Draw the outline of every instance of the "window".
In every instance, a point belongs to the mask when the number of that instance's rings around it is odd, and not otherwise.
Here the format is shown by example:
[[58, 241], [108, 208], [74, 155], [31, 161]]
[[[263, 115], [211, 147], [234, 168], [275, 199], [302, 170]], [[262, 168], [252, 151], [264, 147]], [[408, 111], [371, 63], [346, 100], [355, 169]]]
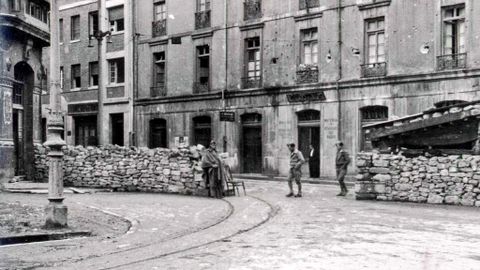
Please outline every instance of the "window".
[[317, 28], [309, 28], [311, 29], [306, 29], [301, 31], [301, 43], [302, 41], [301, 48], [302, 52], [301, 53], [301, 58], [302, 64], [307, 65], [317, 66], [318, 60], [318, 41]]
[[200, 144], [204, 146], [208, 146], [212, 138], [211, 137], [211, 120], [210, 116], [199, 116], [193, 118], [194, 132], [194, 143], [195, 145]]
[[60, 88], [63, 89], [64, 89], [64, 69], [62, 65], [60, 68]]
[[203, 45], [197, 47], [197, 55], [196, 84], [197, 88], [196, 90], [197, 92], [201, 92], [208, 91], [209, 87], [210, 63], [210, 54], [209, 45]]
[[20, 0], [9, 0], [9, 6], [10, 10], [15, 11], [20, 11], [21, 4]]
[[462, 53], [465, 53], [465, 9], [463, 5], [459, 6], [443, 8], [443, 55], [450, 55]]
[[[360, 109], [361, 119], [361, 127], [378, 122], [387, 121], [388, 119], [388, 107], [375, 105], [373, 106], [367, 106]], [[361, 132], [362, 136], [361, 137], [361, 149], [365, 151], [365, 150], [369, 150], [373, 149], [372, 143], [370, 138], [369, 131], [362, 128]]]
[[71, 41], [79, 40], [80, 38], [80, 16], [78, 15], [76, 15], [71, 17]]
[[114, 33], [124, 31], [124, 10], [123, 6], [119, 6], [117, 7], [109, 8], [108, 13], [110, 25], [110, 31]]
[[71, 89], [76, 89], [81, 88], [81, 68], [80, 64], [76, 64], [71, 66]]
[[165, 2], [159, 2], [154, 4], [154, 17], [155, 21], [167, 20], [167, 15]]
[[59, 39], [60, 43], [63, 43], [64, 41], [64, 30], [63, 19], [59, 19]]
[[30, 0], [30, 1], [27, 2], [27, 13], [33, 17], [45, 23], [48, 23], [48, 7], [44, 5], [42, 5], [38, 2]]
[[98, 86], [99, 73], [99, 69], [98, 62], [90, 62], [89, 65], [89, 86]]
[[108, 61], [109, 63], [109, 83], [112, 84], [120, 83], [124, 83], [124, 58], [119, 58], [117, 59], [113, 59]]
[[206, 11], [210, 10], [210, 0], [197, 0], [197, 11]]
[[98, 18], [98, 12], [96, 11], [94, 12], [90, 12], [89, 15], [89, 36], [94, 35], [95, 35], [96, 31], [98, 31], [99, 27]]
[[319, 0], [299, 0], [299, 8], [300, 10], [312, 8], [319, 7], [320, 3], [319, 4]]
[[246, 50], [245, 55], [246, 63], [246, 69], [245, 71], [246, 79], [244, 82], [244, 88], [250, 88], [259, 87], [261, 76], [261, 56], [260, 37], [255, 37], [251, 38], [245, 40]]
[[151, 120], [150, 121], [150, 134], [149, 147], [152, 148], [156, 148], [160, 147], [165, 148], [167, 147], [167, 124], [165, 119], [153, 119]]
[[378, 18], [373, 20], [367, 20], [366, 23], [366, 33], [365, 31], [366, 37], [365, 36], [366, 43], [366, 64], [380, 63], [385, 62], [385, 37], [384, 18]]
[[165, 63], [166, 65], [165, 58], [165, 52], [154, 53], [154, 87], [158, 87], [163, 88], [165, 85]]

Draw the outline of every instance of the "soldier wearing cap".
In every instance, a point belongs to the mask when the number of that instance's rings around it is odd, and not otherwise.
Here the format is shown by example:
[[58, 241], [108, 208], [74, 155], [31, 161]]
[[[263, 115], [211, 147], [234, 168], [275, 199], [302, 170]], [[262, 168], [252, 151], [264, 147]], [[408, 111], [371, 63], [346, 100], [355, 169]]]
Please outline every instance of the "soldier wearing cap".
[[350, 159], [348, 152], [343, 149], [343, 142], [340, 141], [335, 144], [336, 148], [337, 146], [336, 163], [336, 170], [337, 180], [339, 183], [341, 190], [341, 192], [336, 196], [345, 196], [348, 192], [347, 188], [344, 182], [344, 179], [347, 172], [347, 168], [351, 160]]
[[285, 196], [290, 197], [294, 196], [294, 195], [293, 188], [293, 181], [294, 179], [296, 183], [298, 188], [298, 192], [295, 196], [296, 197], [302, 197], [301, 175], [302, 177], [301, 167], [305, 160], [302, 154], [299, 150], [295, 149], [295, 145], [294, 143], [293, 143], [286, 144], [290, 151], [290, 166], [288, 179], [288, 183], [290, 191], [291, 192]]

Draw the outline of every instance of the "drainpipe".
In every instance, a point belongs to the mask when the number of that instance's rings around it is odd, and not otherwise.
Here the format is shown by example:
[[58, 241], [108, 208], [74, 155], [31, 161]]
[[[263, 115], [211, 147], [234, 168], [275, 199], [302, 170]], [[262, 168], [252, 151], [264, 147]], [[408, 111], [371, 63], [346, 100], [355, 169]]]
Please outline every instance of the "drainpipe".
[[[225, 79], [224, 77], [225, 83], [225, 87], [222, 88], [222, 107], [225, 112], [226, 108], [226, 102], [225, 93], [228, 86], [228, 20], [228, 0], [224, 0], [224, 17], [225, 39], [225, 44], [224, 42], [225, 50]], [[224, 125], [223, 147], [223, 152], [227, 152], [227, 123], [225, 120]]]
[[138, 37], [136, 21], [137, 16], [136, 15], [136, 1], [132, 1], [132, 20], [133, 54], [133, 87], [132, 108], [131, 124], [132, 126], [131, 143], [133, 146], [137, 146], [137, 130], [136, 111], [135, 102], [138, 96], [138, 41]]
[[336, 88], [338, 104], [337, 111], [338, 109], [338, 119], [337, 136], [340, 141], [341, 133], [341, 120], [342, 116], [341, 107], [341, 100], [339, 83], [343, 76], [342, 63], [342, 47], [343, 43], [342, 38], [342, 0], [338, 0], [337, 4], [338, 22], [337, 21], [338, 27], [338, 33], [337, 31], [338, 37], [337, 36], [338, 42], [338, 71], [336, 83]]

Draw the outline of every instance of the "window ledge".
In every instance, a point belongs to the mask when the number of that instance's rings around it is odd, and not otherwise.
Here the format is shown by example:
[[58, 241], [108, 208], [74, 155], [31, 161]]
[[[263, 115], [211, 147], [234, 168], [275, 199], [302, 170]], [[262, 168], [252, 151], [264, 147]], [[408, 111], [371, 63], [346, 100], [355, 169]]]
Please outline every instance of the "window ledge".
[[90, 86], [86, 89], [91, 90], [98, 90], [98, 86]]
[[124, 34], [125, 31], [123, 30], [121, 31], [111, 32], [111, 36], [114, 36]]
[[116, 87], [125, 86], [125, 83], [111, 83], [105, 86], [109, 88], [113, 87]]
[[81, 86], [80, 88], [72, 88], [68, 91], [72, 92], [76, 92], [82, 90]]
[[364, 10], [374, 8], [386, 6], [389, 6], [391, 2], [391, 0], [363, 0], [359, 1], [356, 2], [361, 2], [357, 4], [357, 5], [360, 10]]
[[74, 43], [80, 42], [80, 39], [76, 39], [78, 40], [71, 40], [70, 42], [71, 44]]

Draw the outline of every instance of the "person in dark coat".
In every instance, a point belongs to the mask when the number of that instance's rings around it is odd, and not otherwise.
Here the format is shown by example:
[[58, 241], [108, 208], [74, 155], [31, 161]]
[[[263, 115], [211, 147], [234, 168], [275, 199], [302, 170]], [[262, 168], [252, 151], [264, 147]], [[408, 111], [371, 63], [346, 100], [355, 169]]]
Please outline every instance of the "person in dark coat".
[[351, 160], [350, 159], [348, 152], [343, 149], [344, 144], [340, 141], [335, 144], [337, 148], [336, 160], [335, 162], [336, 166], [336, 170], [337, 180], [339, 183], [341, 190], [341, 192], [336, 196], [345, 196], [348, 192], [347, 188], [344, 182], [344, 179], [347, 172], [347, 168]]
[[210, 143], [209, 148], [205, 152], [202, 158], [202, 168], [204, 171], [204, 178], [206, 183], [209, 188], [209, 197], [220, 198], [224, 197], [223, 173], [221, 160], [216, 151], [216, 143], [213, 139]]
[[314, 145], [310, 145], [309, 160], [308, 158], [309, 164], [310, 179], [311, 178], [318, 178], [319, 176], [319, 154], [317, 150], [312, 146]]

